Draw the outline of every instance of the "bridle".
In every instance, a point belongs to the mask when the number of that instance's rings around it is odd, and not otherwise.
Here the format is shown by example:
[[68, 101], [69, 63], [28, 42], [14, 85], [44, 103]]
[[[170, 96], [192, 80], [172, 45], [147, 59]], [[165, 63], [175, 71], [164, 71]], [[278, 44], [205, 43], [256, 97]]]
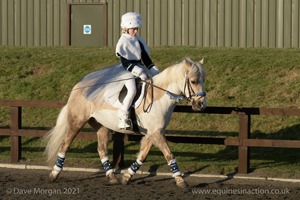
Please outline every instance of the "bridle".
[[[165, 92], [171, 99], [175, 99], [176, 101], [185, 100], [192, 100], [192, 97], [204, 97], [206, 96], [206, 92], [205, 91], [199, 92], [196, 93], [193, 89], [191, 85], [188, 77], [186, 73], [185, 76], [184, 90], [182, 95], [180, 94], [175, 94], [165, 89], [160, 87], [153, 84], [153, 80], [152, 79], [148, 79], [151, 81], [144, 80], [146, 81], [141, 80], [141, 82], [143, 82], [150, 86], [151, 86], [151, 90], [153, 90], [153, 88], [156, 88], [161, 90]], [[188, 92], [188, 97], [186, 94], [186, 89]], [[152, 93], [153, 95], [153, 92]]]
[[[187, 75], [188, 74], [185, 74], [185, 78], [184, 93], [183, 91], [184, 95], [185, 99], [190, 100], [195, 96], [196, 97], [205, 97], [206, 95], [205, 91], [200, 92], [196, 93], [191, 86], [189, 79]], [[188, 96], [185, 95], [186, 94], [185, 90], [186, 92], [186, 87], [188, 91]]]

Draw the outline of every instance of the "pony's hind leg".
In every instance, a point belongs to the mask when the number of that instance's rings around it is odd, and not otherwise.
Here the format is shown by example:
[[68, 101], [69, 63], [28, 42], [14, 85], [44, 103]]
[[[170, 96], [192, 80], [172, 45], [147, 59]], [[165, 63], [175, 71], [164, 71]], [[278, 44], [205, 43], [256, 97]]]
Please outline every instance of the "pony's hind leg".
[[[86, 107], [82, 106], [73, 106], [74, 101], [69, 100], [68, 104], [63, 108], [58, 117], [56, 125], [50, 133], [48, 137], [49, 141], [46, 148], [46, 152], [48, 156], [48, 160], [52, 165], [56, 160], [56, 163], [53, 168], [49, 176], [49, 181], [54, 181], [57, 179], [63, 168], [66, 153], [75, 137], [77, 136], [80, 130], [86, 123], [88, 119], [88, 113], [86, 113]], [[74, 102], [77, 103], [77, 101]]]
[[66, 152], [67, 152], [70, 146], [70, 145], [79, 132], [80, 128], [71, 127], [73, 128], [67, 128], [67, 132], [62, 142], [57, 155], [57, 159], [56, 163], [53, 168], [50, 174], [49, 175], [49, 179], [52, 183], [53, 182], [57, 179], [63, 168]]
[[175, 178], [176, 185], [181, 188], [185, 188], [188, 186], [182, 176], [183, 175], [179, 169], [175, 157], [171, 152], [166, 140], [165, 136], [161, 133], [160, 132], [156, 132], [152, 134], [151, 135], [151, 139], [154, 145], [158, 147], [163, 154], [165, 158], [173, 173], [173, 177]]
[[109, 184], [113, 185], [115, 184], [119, 184], [119, 182], [115, 174], [111, 164], [108, 158], [108, 147], [107, 147], [109, 139], [109, 129], [101, 125], [93, 118], [92, 117], [89, 121], [89, 123], [96, 131], [97, 129], [98, 148], [98, 152], [101, 162], [106, 173], [107, 179], [108, 177]]
[[149, 152], [152, 146], [152, 141], [146, 136], [142, 138], [141, 143], [140, 150], [138, 154], [137, 159], [128, 169], [127, 172], [124, 173], [122, 177], [122, 184], [126, 185], [130, 181], [132, 177], [137, 171], [141, 166], [146, 159]]

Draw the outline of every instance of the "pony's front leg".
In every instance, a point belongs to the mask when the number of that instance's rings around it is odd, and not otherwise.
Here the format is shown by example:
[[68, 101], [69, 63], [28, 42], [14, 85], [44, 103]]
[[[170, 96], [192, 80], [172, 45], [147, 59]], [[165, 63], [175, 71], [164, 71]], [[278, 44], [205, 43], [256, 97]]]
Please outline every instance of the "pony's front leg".
[[146, 136], [142, 138], [141, 143], [139, 154], [138, 153], [137, 160], [128, 168], [127, 172], [124, 173], [122, 179], [122, 184], [126, 185], [130, 181], [132, 177], [137, 171], [141, 166], [146, 159], [149, 152], [152, 146], [152, 141]]
[[107, 146], [109, 138], [108, 139], [109, 130], [105, 127], [102, 126], [102, 127], [98, 129], [97, 133], [98, 143], [98, 151], [101, 162], [106, 173], [106, 177], [108, 178], [109, 184], [113, 185], [115, 184], [119, 184], [119, 182], [116, 176], [115, 175], [114, 170], [108, 158], [108, 155]]
[[165, 136], [160, 132], [157, 132], [151, 135], [151, 139], [154, 145], [157, 146], [164, 155], [165, 158], [173, 173], [173, 175], [172, 175], [175, 179], [176, 185], [181, 188], [185, 188], [189, 186], [188, 185], [185, 181], [182, 176], [183, 175], [181, 171], [180, 171], [176, 161], [175, 157], [171, 152], [166, 140]]

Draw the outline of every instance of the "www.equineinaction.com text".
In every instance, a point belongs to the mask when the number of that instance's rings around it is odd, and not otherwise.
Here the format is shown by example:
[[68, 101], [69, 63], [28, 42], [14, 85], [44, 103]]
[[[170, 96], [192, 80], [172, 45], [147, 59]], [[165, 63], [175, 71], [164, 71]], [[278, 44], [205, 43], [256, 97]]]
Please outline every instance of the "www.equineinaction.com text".
[[268, 189], [258, 188], [248, 189], [241, 188], [237, 189], [193, 189], [192, 192], [194, 194], [198, 194], [207, 195], [211, 194], [212, 195], [229, 195], [227, 194], [236, 195], [245, 195], [243, 194], [254, 195], [272, 194], [276, 195], [291, 194], [291, 193], [290, 189], [286, 188], [282, 189]]

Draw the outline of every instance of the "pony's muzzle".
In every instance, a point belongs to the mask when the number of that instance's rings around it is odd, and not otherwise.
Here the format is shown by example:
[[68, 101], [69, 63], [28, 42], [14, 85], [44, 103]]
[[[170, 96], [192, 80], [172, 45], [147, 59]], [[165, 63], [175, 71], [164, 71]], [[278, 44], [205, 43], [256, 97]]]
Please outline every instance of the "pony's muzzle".
[[206, 108], [207, 104], [206, 106], [206, 101], [205, 97], [201, 97], [196, 100], [192, 99], [192, 109], [196, 111], [202, 111]]

